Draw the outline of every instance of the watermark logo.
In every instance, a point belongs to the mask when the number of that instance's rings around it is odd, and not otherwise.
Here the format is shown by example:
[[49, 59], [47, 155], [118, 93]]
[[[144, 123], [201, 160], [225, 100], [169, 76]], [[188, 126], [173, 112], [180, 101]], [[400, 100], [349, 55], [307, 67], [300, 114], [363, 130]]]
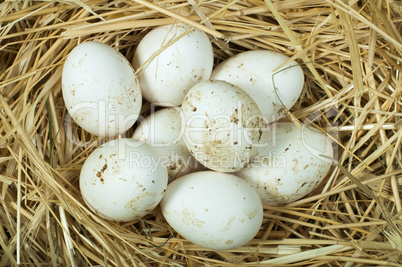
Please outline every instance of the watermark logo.
[[[98, 142], [102, 145], [107, 145], [104, 138], [93, 140], [80, 139], [77, 129], [76, 121], [85, 130], [84, 122], [80, 123], [80, 115], [85, 114], [91, 124], [96, 126], [98, 135], [103, 136], [107, 129], [111, 133], [118, 133], [118, 129], [127, 128], [137, 122], [138, 127], [142, 126], [148, 131], [144, 136], [145, 143], [138, 141], [125, 143], [126, 146], [137, 147], [146, 143], [156, 149], [162, 148], [167, 149], [184, 141], [190, 146], [195, 146], [201, 148], [207, 146], [213, 146], [217, 148], [223, 148], [229, 146], [247, 145], [257, 147], [260, 151], [275, 148], [279, 145], [278, 138], [277, 123], [267, 123], [273, 120], [260, 116], [248, 116], [244, 111], [243, 105], [239, 102], [233, 114], [220, 114], [213, 116], [195, 112], [190, 116], [178, 107], [170, 107], [176, 114], [177, 121], [173, 122], [178, 130], [173, 133], [168, 142], [163, 142], [158, 138], [164, 133], [158, 132], [161, 123], [168, 123], [155, 120], [149, 117], [145, 118], [138, 114], [123, 115], [116, 112], [116, 104], [102, 100], [97, 103], [91, 102], [84, 102], [70, 108], [64, 120], [64, 131], [68, 140], [76, 146], [85, 147], [93, 145]], [[333, 156], [337, 155], [337, 147], [335, 142], [338, 138], [336, 119], [338, 113], [336, 103], [328, 103], [327, 105], [308, 116], [302, 121], [300, 135], [304, 148], [311, 155], [325, 161], [332, 162], [321, 155], [330, 155], [328, 149], [334, 149]], [[168, 163], [178, 159], [179, 155], [174, 156], [170, 155], [155, 159], [141, 158], [141, 154], [129, 154], [131, 163], [145, 166], [156, 165], [168, 166]], [[275, 159], [276, 163], [271, 162], [269, 166], [280, 166], [285, 163], [273, 154], [269, 159], [270, 150], [258, 154], [260, 158], [248, 155], [234, 155], [240, 161], [244, 162], [244, 157], [250, 157], [245, 161], [251, 164], [264, 164]], [[328, 146], [319, 148], [307, 138], [309, 131], [320, 132], [317, 127], [318, 124], [328, 137]], [[213, 159], [217, 165], [224, 166], [233, 163], [233, 155], [229, 157], [222, 157]], [[162, 108], [151, 104], [149, 114], [153, 114]], [[123, 132], [119, 137], [124, 138], [132, 138]], [[203, 155], [193, 155], [202, 160]], [[122, 151], [121, 157], [128, 157]], [[190, 159], [182, 158], [183, 163]]]

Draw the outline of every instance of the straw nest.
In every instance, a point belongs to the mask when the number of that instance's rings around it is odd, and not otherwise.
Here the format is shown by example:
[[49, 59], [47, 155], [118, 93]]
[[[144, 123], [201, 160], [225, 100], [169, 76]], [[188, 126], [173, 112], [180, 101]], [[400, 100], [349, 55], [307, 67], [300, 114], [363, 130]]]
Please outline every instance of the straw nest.
[[[400, 266], [402, 245], [401, 215], [402, 149], [401, 106], [402, 74], [401, 1], [288, 0], [174, 1], [119, 0], [57, 1], [19, 1], [7, 0], [0, 4], [0, 185], [0, 243], [1, 249], [0, 266], [87, 266], [93, 265], [112, 266], [395, 266]], [[96, 40], [114, 46], [130, 60], [139, 41], [153, 27], [182, 21], [207, 32], [213, 43], [217, 63], [230, 56], [246, 50], [265, 49], [281, 52], [301, 64], [307, 79], [299, 102], [287, 113], [287, 120], [307, 123], [324, 131], [333, 139], [337, 159], [323, 183], [304, 199], [283, 207], [264, 206], [264, 222], [257, 236], [245, 246], [224, 252], [209, 251], [188, 242], [169, 227], [158, 208], [143, 218], [126, 224], [107, 221], [96, 216], [85, 205], [79, 191], [78, 180], [80, 170], [86, 158], [103, 141], [75, 127], [67, 132], [65, 125], [66, 111], [62, 97], [60, 81], [63, 63], [70, 50], [84, 40]], [[68, 134], [80, 138], [82, 145], [74, 144]], [[149, 111], [149, 104], [143, 106], [144, 115]]]

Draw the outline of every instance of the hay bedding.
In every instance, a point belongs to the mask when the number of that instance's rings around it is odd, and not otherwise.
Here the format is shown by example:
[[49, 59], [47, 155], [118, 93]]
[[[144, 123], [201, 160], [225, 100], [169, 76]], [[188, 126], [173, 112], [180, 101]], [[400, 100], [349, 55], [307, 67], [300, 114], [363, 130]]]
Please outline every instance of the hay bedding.
[[[8, 1], [0, 3], [0, 186], [0, 226], [1, 266], [86, 266], [99, 264], [114, 266], [400, 266], [402, 245], [401, 232], [401, 141], [402, 37], [401, 1], [284, 0], [196, 1], [95, 0], [83, 1]], [[158, 209], [140, 220], [123, 224], [103, 220], [93, 214], [84, 204], [78, 189], [79, 171], [85, 159], [103, 141], [82, 131], [68, 120], [62, 98], [60, 80], [62, 64], [70, 50], [84, 40], [97, 40], [117, 48], [130, 60], [140, 39], [154, 26], [184, 21], [207, 32], [213, 41], [217, 63], [230, 56], [243, 51], [261, 48], [282, 52], [301, 64], [307, 78], [301, 99], [287, 114], [287, 120], [309, 123], [328, 133], [334, 140], [337, 160], [324, 182], [308, 197], [284, 207], [265, 206], [264, 221], [259, 233], [249, 244], [237, 249], [221, 252], [208, 251], [186, 241], [169, 227]], [[143, 106], [144, 116], [150, 111], [149, 103]]]

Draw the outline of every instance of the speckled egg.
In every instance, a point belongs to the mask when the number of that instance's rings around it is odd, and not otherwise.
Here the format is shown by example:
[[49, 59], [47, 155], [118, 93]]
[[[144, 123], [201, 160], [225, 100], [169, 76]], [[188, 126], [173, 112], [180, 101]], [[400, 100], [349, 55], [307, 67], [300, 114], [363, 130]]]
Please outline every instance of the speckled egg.
[[261, 149], [260, 155], [254, 158], [247, 167], [236, 173], [236, 175], [242, 178], [250, 184], [257, 192], [262, 200], [263, 204], [270, 205], [282, 205], [293, 202], [307, 195], [319, 184], [323, 181], [331, 167], [331, 160], [320, 155], [331, 158], [333, 155], [333, 149], [330, 139], [323, 133], [318, 130], [306, 125], [302, 125], [302, 130], [299, 130], [296, 125], [290, 122], [282, 122], [270, 125], [270, 134], [266, 137], [269, 139], [268, 146]]
[[177, 179], [170, 184], [161, 203], [161, 209], [163, 214], [170, 226], [182, 236], [191, 242], [205, 248], [216, 250], [227, 250], [239, 247], [250, 241], [257, 233], [261, 227], [263, 216], [263, 208], [258, 195], [245, 181], [231, 174], [208, 171], [202, 171], [189, 174]]
[[133, 134], [133, 138], [146, 142], [149, 145], [159, 154], [159, 159], [161, 166], [167, 166], [168, 170], [169, 182], [178, 177], [200, 169], [202, 165], [196, 161], [187, 148], [184, 141], [184, 117], [180, 108], [176, 107], [164, 108], [153, 113], [142, 121]]
[[62, 90], [64, 102], [69, 113], [75, 122], [86, 131], [102, 137], [107, 136], [112, 137], [123, 133], [131, 127], [137, 119], [142, 105], [142, 98], [141, 91], [138, 80], [131, 65], [123, 55], [108, 45], [97, 42], [90, 41], [81, 44], [75, 47], [69, 54], [64, 65], [62, 75]]
[[274, 70], [290, 59], [287, 56], [274, 51], [264, 50], [254, 50], [240, 53], [224, 61], [216, 67], [214, 69], [211, 75], [211, 79], [218, 80], [223, 80], [240, 87], [244, 90], [255, 100], [268, 123], [276, 120], [283, 113], [282, 104], [289, 110], [295, 104], [301, 93], [304, 83], [304, 75], [301, 67], [296, 64], [293, 60], [275, 72]]
[[[166, 25], [155, 28], [145, 35], [137, 47], [133, 60], [133, 64], [136, 69], [143, 68], [139, 74], [139, 78], [144, 98], [153, 103], [163, 106], [177, 106], [181, 104], [186, 93], [194, 84], [200, 81], [209, 79], [213, 66], [213, 53], [212, 46], [208, 37], [202, 30], [195, 29], [188, 33], [172, 44], [168, 43], [191, 29], [190, 25], [179, 23], [172, 25]], [[166, 45], [169, 45], [164, 51], [159, 50]]]
[[261, 113], [255, 101], [246, 93], [238, 87], [223, 81], [202, 81], [191, 88], [184, 100], [182, 105], [182, 109], [185, 119], [185, 140], [187, 147], [191, 153], [197, 160], [208, 168], [216, 171], [229, 172], [237, 171], [245, 166], [258, 152], [258, 147], [264, 142], [264, 121]]
[[157, 164], [156, 161], [158, 154], [149, 146], [145, 143], [129, 138], [117, 139], [104, 144], [92, 152], [83, 165], [80, 175], [80, 188], [83, 199], [90, 209], [103, 218], [115, 221], [130, 221], [140, 218], [149, 213], [158, 205], [165, 193], [168, 179], [167, 172], [167, 168]]

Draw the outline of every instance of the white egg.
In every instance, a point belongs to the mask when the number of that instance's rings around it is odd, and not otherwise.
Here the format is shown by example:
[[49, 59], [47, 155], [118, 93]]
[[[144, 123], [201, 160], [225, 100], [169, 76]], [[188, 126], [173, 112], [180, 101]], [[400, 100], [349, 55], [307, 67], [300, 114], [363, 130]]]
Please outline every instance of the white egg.
[[331, 161], [321, 155], [332, 158], [333, 151], [330, 139], [324, 134], [316, 129], [304, 125], [300, 131], [292, 122], [284, 122], [270, 125], [272, 134], [269, 138], [268, 146], [261, 149], [261, 154], [253, 159], [247, 167], [235, 174], [251, 184], [262, 199], [263, 204], [270, 205], [281, 205], [293, 202], [309, 194], [317, 185], [321, 183], [326, 176], [331, 166]]
[[213, 53], [212, 46], [208, 37], [203, 31], [196, 29], [187, 34], [168, 47], [149, 62], [148, 62], [156, 52], [169, 42], [189, 30], [191, 26], [184, 24], [176, 24], [157, 27], [150, 31], [140, 42], [135, 52], [133, 64], [136, 69], [141, 67], [144, 64], [143, 72], [139, 74], [139, 78], [144, 98], [153, 103], [163, 106], [176, 106], [181, 104], [186, 93], [194, 84], [200, 81], [209, 79], [212, 71], [213, 63]]
[[172, 107], [170, 108], [164, 108], [153, 113], [142, 121], [133, 134], [133, 138], [143, 141], [152, 147], [155, 151], [159, 153], [159, 159], [161, 166], [167, 166], [168, 170], [169, 182], [176, 178], [201, 168], [201, 164], [197, 162], [188, 150], [184, 142], [184, 117], [179, 107]]
[[137, 119], [141, 108], [142, 100], [141, 91], [137, 78], [131, 65], [123, 55], [108, 45], [97, 42], [85, 42], [75, 47], [69, 54], [64, 64], [62, 76], [62, 91], [65, 104], [69, 113], [77, 124], [87, 131], [95, 135], [111, 137], [123, 133], [133, 125]]
[[167, 168], [156, 164], [155, 159], [159, 156], [152, 148], [145, 143], [129, 138], [124, 138], [111, 141], [104, 144], [92, 152], [83, 165], [80, 175], [80, 189], [84, 200], [91, 210], [103, 218], [116, 221], [130, 221], [140, 218], [149, 213], [158, 205], [164, 195], [167, 185]]
[[251, 240], [257, 233], [262, 223], [263, 215], [263, 208], [258, 195], [245, 181], [231, 174], [208, 171], [202, 171], [189, 174], [179, 178], [172, 182], [168, 187], [164, 198], [161, 203], [161, 209], [163, 214], [170, 226], [182, 236], [193, 243], [206, 248], [216, 250], [226, 250], [236, 248], [245, 244]]
[[258, 152], [258, 147], [264, 142], [264, 121], [261, 117], [261, 113], [255, 101], [247, 94], [239, 88], [223, 81], [202, 81], [190, 89], [183, 102], [182, 109], [186, 121], [185, 140], [186, 144], [191, 153], [197, 160], [208, 168], [216, 171], [229, 172], [234, 172], [244, 167]]
[[217, 66], [213, 71], [211, 75], [211, 79], [216, 80], [223, 80], [233, 84], [241, 88], [249, 94], [255, 101], [258, 105], [262, 113], [266, 118], [268, 122], [274, 121], [283, 113], [281, 105], [282, 103], [288, 110], [295, 104], [301, 93], [304, 82], [304, 75], [302, 69], [293, 61], [287, 64], [276, 72], [273, 71], [284, 63], [290, 58], [280, 53], [266, 50], [256, 50], [252, 51], [243, 52], [227, 59]]

